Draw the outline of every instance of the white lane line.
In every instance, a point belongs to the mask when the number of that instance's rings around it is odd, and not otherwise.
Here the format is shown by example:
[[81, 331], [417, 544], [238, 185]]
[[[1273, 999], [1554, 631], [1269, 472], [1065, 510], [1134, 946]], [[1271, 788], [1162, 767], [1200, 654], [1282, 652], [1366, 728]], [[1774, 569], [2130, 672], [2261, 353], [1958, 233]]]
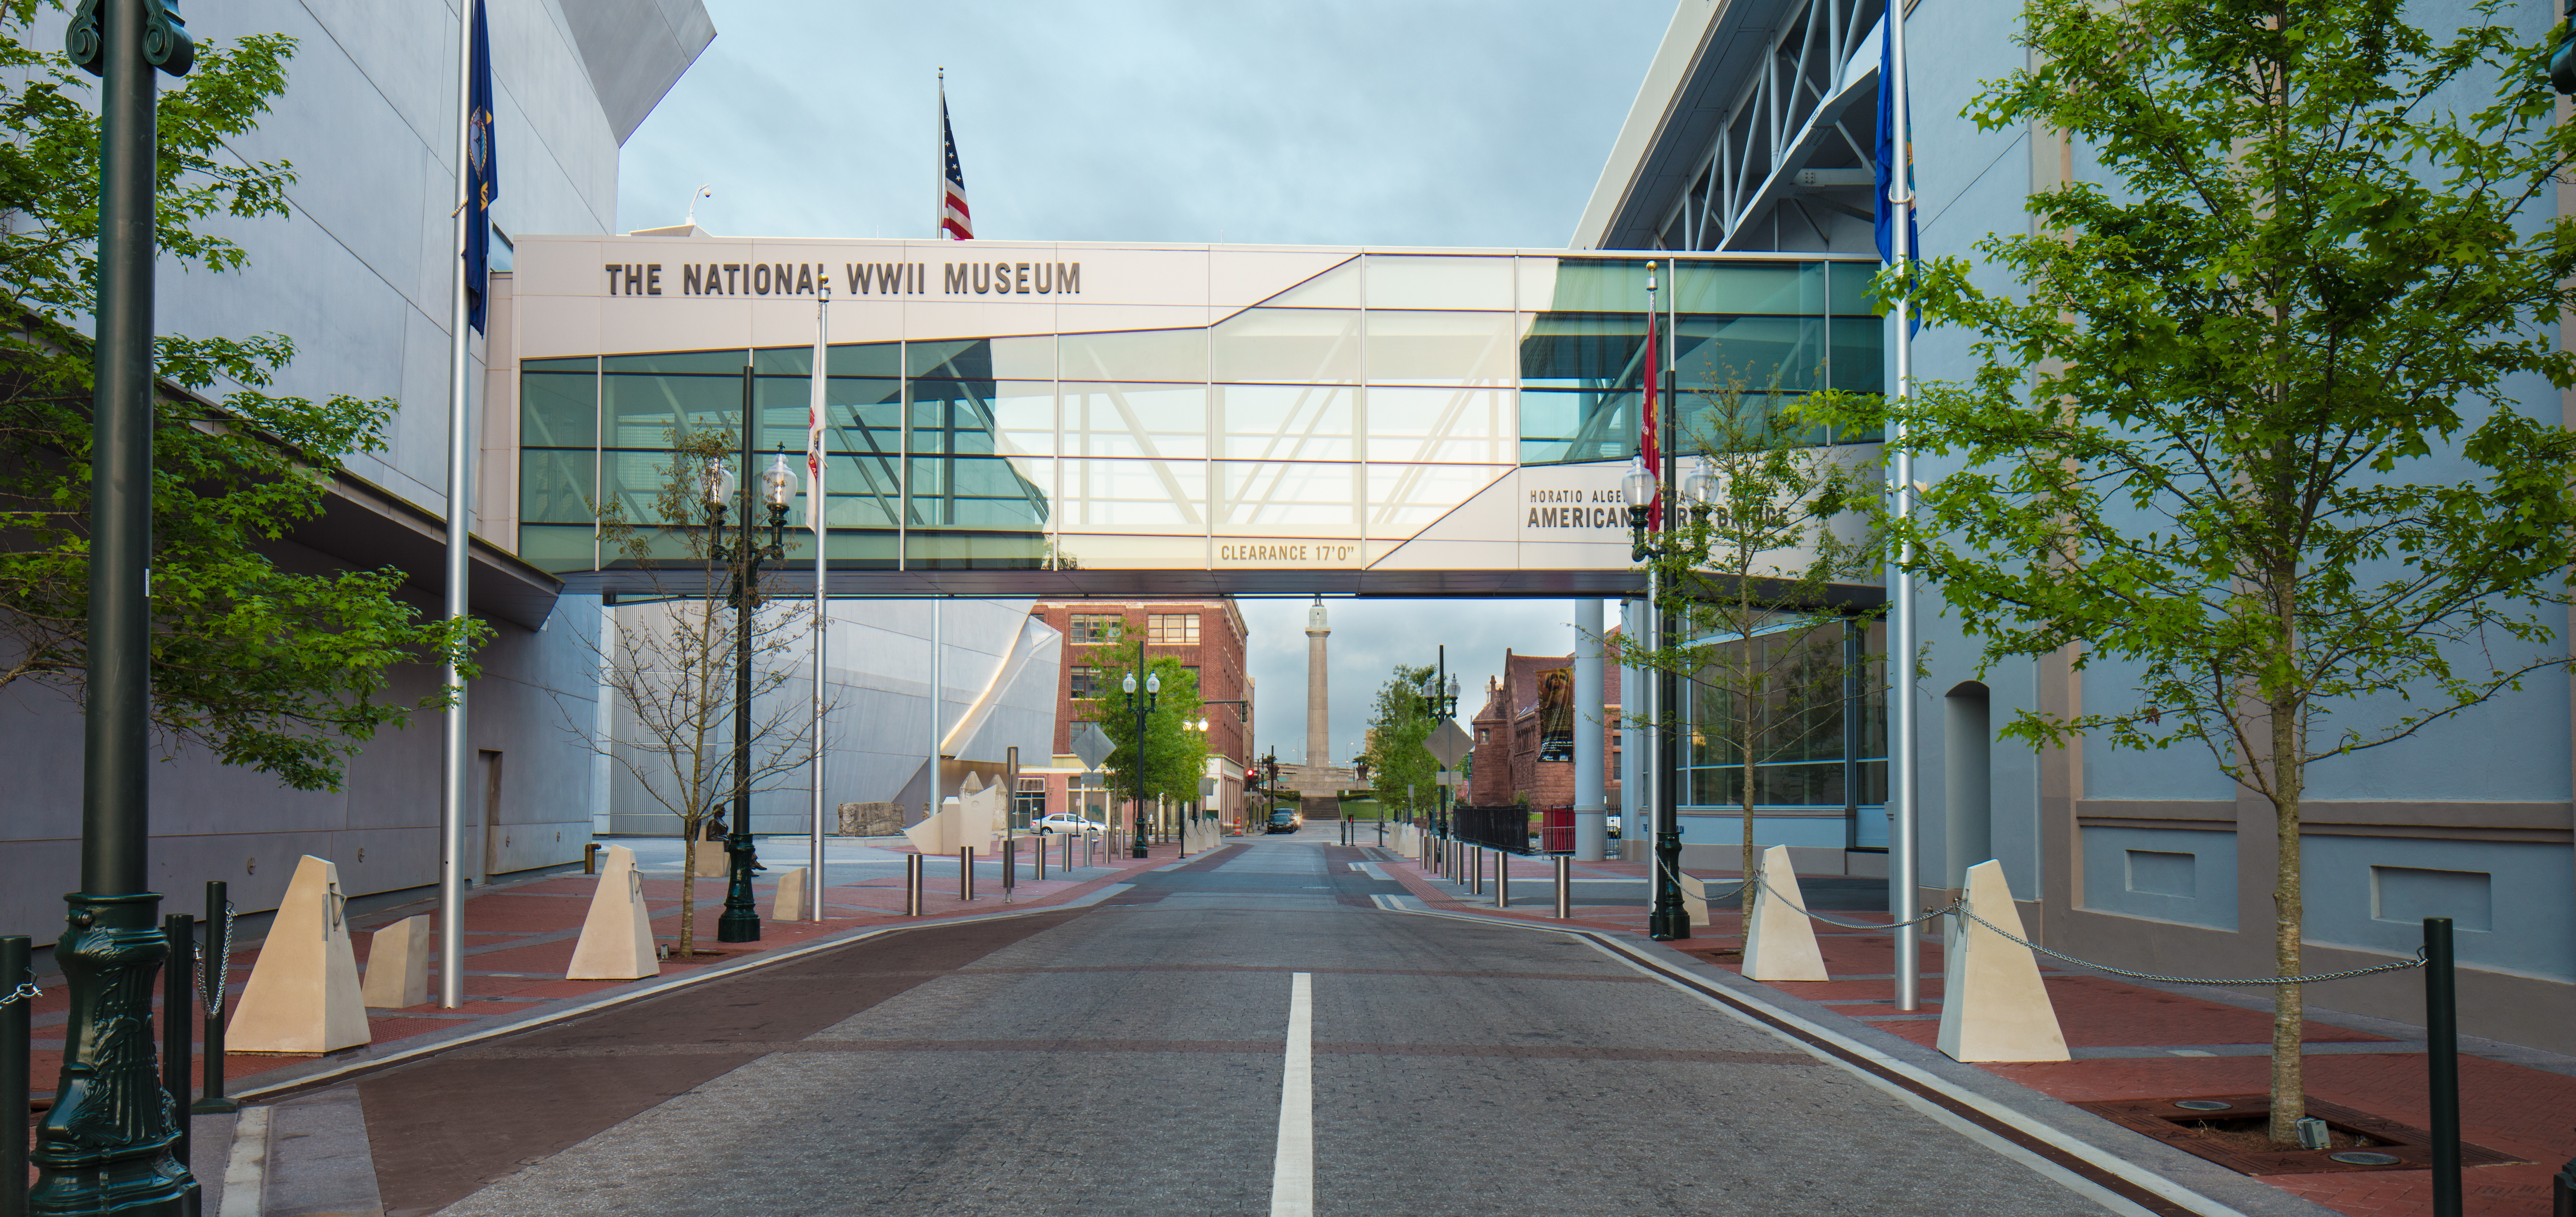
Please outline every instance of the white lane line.
[[235, 1122], [218, 1217], [261, 1217], [263, 1209], [264, 1176], [268, 1144], [268, 1129], [271, 1106], [242, 1107]]
[[1271, 1205], [1271, 1217], [1311, 1217], [1313, 1210], [1313, 1159], [1311, 1017], [1310, 973], [1293, 973]]

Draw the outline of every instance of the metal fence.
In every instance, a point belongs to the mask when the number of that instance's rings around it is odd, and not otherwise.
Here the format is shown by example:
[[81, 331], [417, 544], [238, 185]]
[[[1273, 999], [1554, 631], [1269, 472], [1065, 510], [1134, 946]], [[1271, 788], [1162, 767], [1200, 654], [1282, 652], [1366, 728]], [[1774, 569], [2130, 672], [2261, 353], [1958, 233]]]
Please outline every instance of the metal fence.
[[1459, 840], [1485, 848], [1501, 850], [1512, 854], [1529, 855], [1533, 853], [1533, 836], [1530, 826], [1531, 812], [1519, 806], [1489, 807], [1460, 806], [1452, 809], [1454, 835]]

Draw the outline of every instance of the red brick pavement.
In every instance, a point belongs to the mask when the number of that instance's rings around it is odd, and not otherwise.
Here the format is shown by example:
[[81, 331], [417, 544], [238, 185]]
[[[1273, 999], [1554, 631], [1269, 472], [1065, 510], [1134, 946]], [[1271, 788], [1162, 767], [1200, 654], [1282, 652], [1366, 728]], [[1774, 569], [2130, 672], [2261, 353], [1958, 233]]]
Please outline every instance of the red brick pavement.
[[[2044, 1094], [2067, 1101], [2258, 1092], [2268, 1088], [2269, 1056], [2186, 1056], [2165, 1054], [2199, 1045], [2268, 1044], [2271, 1014], [2071, 970], [2046, 968], [2047, 986], [2070, 1047], [2135, 1048], [2141, 1055], [1980, 1067]], [[2576, 1078], [2466, 1054], [2461, 1059], [2461, 1107], [2465, 1140], [2532, 1160], [2525, 1164], [2470, 1168], [2463, 1176], [2464, 1209], [2470, 1217], [2543, 1217], [2550, 1212], [2550, 1176], [2576, 1152]], [[2310, 1096], [2422, 1127], [2430, 1121], [2424, 1056], [2418, 1052], [2309, 1054], [2304, 1065]], [[2430, 1172], [2379, 1171], [2262, 1177], [2263, 1182], [2352, 1217], [2430, 1217]], [[1547, 904], [1504, 911], [1462, 900], [1410, 860], [1385, 869], [1433, 907], [1597, 929], [1644, 932], [1646, 908], [1586, 908], [1571, 922], [1557, 922]], [[1890, 934], [1819, 927], [1818, 943], [1831, 973], [1881, 977], [1892, 969]], [[1741, 917], [1723, 910], [1679, 947], [1721, 968], [1740, 973]], [[1768, 987], [1813, 1002], [1892, 1000], [1893, 981], [1884, 978], [1772, 983]], [[1848, 1003], [1836, 1010], [1927, 1047], [1937, 1040], [1937, 1021]], [[2385, 1037], [2310, 1018], [2304, 1040], [2313, 1043], [2391, 1042]], [[1943, 960], [1939, 944], [1926, 942], [1921, 1014], [1938, 1013]], [[1644, 877], [1641, 863], [1576, 863], [1576, 877]], [[1544, 882], [1551, 870], [1545, 861], [1520, 860], [1512, 876]], [[1884, 921], [1886, 914], [1832, 912], [1841, 921]], [[1732, 882], [1732, 871], [1700, 876], [1714, 883]]]

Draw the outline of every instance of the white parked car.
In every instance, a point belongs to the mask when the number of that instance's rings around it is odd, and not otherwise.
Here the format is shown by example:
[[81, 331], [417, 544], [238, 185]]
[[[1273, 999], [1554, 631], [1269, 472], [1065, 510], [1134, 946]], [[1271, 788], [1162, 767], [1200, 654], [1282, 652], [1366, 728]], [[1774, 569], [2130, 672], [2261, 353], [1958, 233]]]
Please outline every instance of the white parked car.
[[1075, 813], [1054, 813], [1041, 818], [1033, 827], [1034, 832], [1040, 834], [1065, 833], [1081, 833], [1095, 837], [1105, 834], [1105, 825], [1085, 819]]

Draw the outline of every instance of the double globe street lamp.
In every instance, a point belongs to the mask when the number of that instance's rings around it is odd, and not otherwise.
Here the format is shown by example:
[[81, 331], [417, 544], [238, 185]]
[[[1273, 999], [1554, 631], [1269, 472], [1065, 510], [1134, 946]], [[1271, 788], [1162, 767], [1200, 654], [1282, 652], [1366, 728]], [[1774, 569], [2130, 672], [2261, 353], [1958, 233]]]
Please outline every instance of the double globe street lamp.
[[[1445, 672], [1445, 644], [1439, 648], [1434, 674], [1426, 679], [1417, 691], [1427, 715], [1432, 721], [1434, 730], [1455, 716], [1460, 689], [1457, 677]], [[1448, 785], [1438, 783], [1435, 775], [1436, 790], [1435, 801], [1440, 810], [1434, 824], [1435, 830], [1445, 835], [1447, 828]]]
[[[1658, 665], [1652, 721], [1657, 735], [1653, 841], [1655, 893], [1648, 925], [1650, 937], [1660, 942], [1691, 937], [1689, 916], [1682, 901], [1679, 883], [1681, 844], [1678, 822], [1678, 736], [1679, 676], [1666, 665]], [[1714, 507], [1717, 478], [1706, 455], [1696, 457], [1680, 488], [1695, 526], [1686, 532], [1676, 531], [1674, 515], [1666, 513], [1658, 530], [1649, 530], [1650, 509], [1663, 487], [1640, 453], [1621, 479], [1632, 535], [1632, 561], [1639, 563], [1676, 561], [1689, 569], [1704, 565], [1711, 545], [1705, 525]], [[1650, 564], [1648, 600], [1657, 627], [1653, 645], [1660, 646], [1669, 635], [1673, 621], [1662, 605], [1659, 568]]]
[[[1148, 717], [1158, 705], [1160, 684], [1158, 674], [1147, 673], [1143, 681], [1144, 697], [1136, 698], [1140, 683], [1135, 672], [1129, 672], [1121, 685], [1136, 710], [1136, 729], [1134, 742], [1135, 800], [1132, 816], [1131, 859], [1148, 858], [1146, 838], [1147, 774], [1145, 763], [1145, 747]], [[1144, 666], [1143, 649], [1139, 647], [1139, 668]]]
[[[699, 478], [708, 518], [711, 560], [732, 567], [728, 602], [736, 611], [733, 816], [725, 847], [729, 858], [727, 894], [717, 928], [719, 942], [757, 942], [762, 932], [753, 891], [753, 873], [758, 870], [750, 826], [753, 653], [753, 614], [759, 603], [758, 578], [762, 561], [783, 561], [785, 518], [798, 486], [797, 474], [787, 465], [782, 448], [772, 465], [756, 479], [759, 499], [768, 506], [768, 541], [757, 541], [752, 483], [741, 486], [740, 539], [729, 546], [722, 537], [736, 489], [736, 478], [724, 457], [709, 457]], [[742, 463], [747, 470], [753, 461], [750, 393], [752, 380], [745, 369], [746, 421]]]

